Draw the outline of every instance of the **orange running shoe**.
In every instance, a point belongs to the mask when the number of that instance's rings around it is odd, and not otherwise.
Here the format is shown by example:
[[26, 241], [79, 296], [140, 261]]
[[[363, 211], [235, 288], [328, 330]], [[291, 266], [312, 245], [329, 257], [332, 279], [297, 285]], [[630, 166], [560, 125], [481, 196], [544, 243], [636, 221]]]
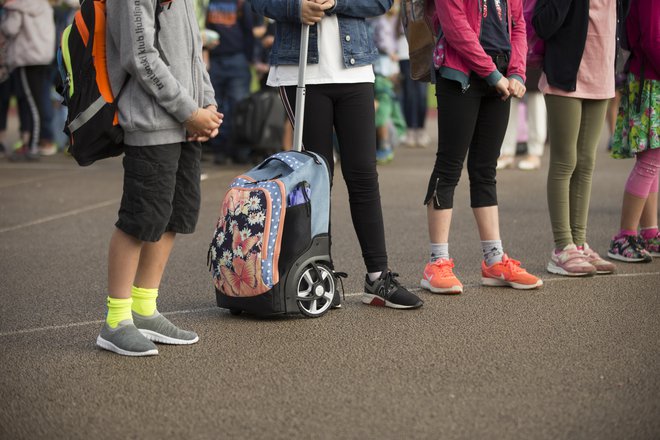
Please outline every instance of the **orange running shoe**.
[[509, 286], [515, 289], [532, 289], [537, 288], [543, 285], [542, 280], [535, 276], [530, 274], [520, 266], [521, 262], [509, 258], [505, 253], [501, 262], [496, 263], [491, 266], [487, 266], [485, 262], [482, 262], [482, 285], [489, 286]]
[[442, 258], [432, 262], [427, 263], [424, 270], [423, 277], [420, 283], [422, 287], [434, 293], [449, 294], [460, 294], [463, 290], [463, 284], [454, 276], [452, 269], [454, 266], [453, 259], [448, 259]]

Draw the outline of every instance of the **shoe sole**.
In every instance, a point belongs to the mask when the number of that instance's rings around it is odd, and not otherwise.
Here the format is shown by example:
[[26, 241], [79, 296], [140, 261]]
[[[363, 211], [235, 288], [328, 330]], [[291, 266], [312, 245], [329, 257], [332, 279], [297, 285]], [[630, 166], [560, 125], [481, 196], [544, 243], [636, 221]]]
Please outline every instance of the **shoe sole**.
[[547, 271], [551, 273], [566, 276], [578, 277], [583, 276], [594, 276], [596, 273], [596, 271], [590, 272], [569, 272], [565, 270], [551, 262], [547, 266]]
[[543, 286], [543, 282], [540, 278], [535, 284], [524, 284], [498, 279], [486, 277], [481, 277], [481, 283], [483, 286], [496, 287], [511, 287], [518, 290], [529, 290], [537, 288]]
[[639, 258], [634, 258], [626, 257], [621, 255], [608, 252], [608, 257], [615, 260], [624, 262], [633, 263], [647, 263], [652, 261], [652, 257], [647, 259], [643, 257]]
[[382, 306], [391, 308], [396, 309], [412, 309], [422, 307], [423, 303], [416, 305], [402, 305], [393, 303], [386, 300], [379, 296], [365, 293], [362, 297], [362, 303], [365, 304], [375, 306]]
[[158, 355], [158, 350], [156, 349], [149, 350], [142, 352], [133, 352], [122, 349], [118, 347], [114, 344], [104, 339], [100, 335], [97, 337], [96, 344], [103, 349], [122, 355], [127, 356], [137, 357], [142, 356], [149, 356]]
[[149, 330], [142, 329], [138, 329], [143, 336], [153, 342], [172, 345], [189, 345], [198, 342], [200, 336], [196, 336], [193, 340], [185, 340], [169, 337], [153, 331]]
[[421, 287], [428, 290], [433, 293], [438, 294], [459, 294], [463, 292], [463, 286], [453, 286], [446, 288], [433, 287], [427, 280], [423, 279], [419, 282]]

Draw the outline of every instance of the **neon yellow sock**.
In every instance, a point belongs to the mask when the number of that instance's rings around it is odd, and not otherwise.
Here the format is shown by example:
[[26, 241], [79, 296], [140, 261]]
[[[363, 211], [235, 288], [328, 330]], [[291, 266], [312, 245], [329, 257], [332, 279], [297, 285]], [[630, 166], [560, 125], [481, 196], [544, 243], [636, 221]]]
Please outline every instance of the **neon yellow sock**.
[[133, 301], [132, 306], [133, 311], [143, 316], [150, 316], [154, 314], [157, 308], [156, 300], [158, 295], [158, 288], [149, 289], [132, 286], [131, 291]]
[[132, 298], [122, 299], [114, 298], [107, 296], [107, 310], [108, 308], [106, 319], [107, 324], [112, 328], [116, 328], [121, 321], [128, 320], [132, 321], [131, 306], [133, 301]]

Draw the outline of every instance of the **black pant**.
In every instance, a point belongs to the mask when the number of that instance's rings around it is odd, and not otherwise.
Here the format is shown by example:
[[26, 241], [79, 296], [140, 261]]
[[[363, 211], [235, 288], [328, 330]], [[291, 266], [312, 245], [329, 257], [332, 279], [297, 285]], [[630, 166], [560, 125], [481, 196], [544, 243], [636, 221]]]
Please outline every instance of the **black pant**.
[[[52, 128], [45, 129], [46, 124], [52, 124], [52, 109], [47, 107], [52, 105], [50, 99], [51, 71], [49, 65], [41, 65], [39, 66], [27, 66], [18, 68], [17, 73], [21, 86], [23, 95], [28, 108], [30, 120], [29, 129], [30, 133], [29, 148], [32, 153], [36, 153], [39, 141], [45, 139], [44, 132], [52, 137]], [[44, 98], [48, 95], [48, 99]]]
[[470, 182], [471, 207], [477, 208], [497, 205], [496, 183], [496, 166], [508, 122], [510, 101], [502, 101], [499, 94], [481, 78], [472, 77], [470, 81], [470, 87], [463, 93], [459, 82], [442, 78], [438, 79], [436, 86], [438, 129], [438, 149], [435, 163], [424, 202], [426, 204], [433, 200], [434, 209], [449, 209], [453, 207], [454, 190], [459, 181], [466, 155], [468, 159], [467, 165]]
[[[306, 86], [306, 94], [303, 136], [304, 149], [324, 156], [330, 167], [331, 177], [334, 173], [333, 146], [333, 128], [337, 137], [341, 158], [341, 169], [347, 186], [352, 220], [361, 248], [364, 261], [369, 273], [387, 270], [387, 257], [376, 161], [376, 134], [373, 83], [360, 83], [358, 84], [327, 84]], [[290, 119], [294, 122], [296, 86], [283, 87], [282, 97]]]
[[425, 82], [414, 80], [410, 77], [410, 60], [400, 60], [399, 62], [401, 73], [401, 95], [402, 107], [404, 115], [408, 128], [413, 129], [424, 128], [427, 111], [427, 90], [428, 86]]

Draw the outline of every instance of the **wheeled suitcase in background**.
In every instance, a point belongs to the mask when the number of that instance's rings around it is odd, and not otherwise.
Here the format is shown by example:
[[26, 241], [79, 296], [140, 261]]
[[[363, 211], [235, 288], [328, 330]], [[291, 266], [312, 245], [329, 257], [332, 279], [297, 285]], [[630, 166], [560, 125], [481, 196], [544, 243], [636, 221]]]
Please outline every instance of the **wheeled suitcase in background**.
[[302, 150], [305, 88], [304, 84], [309, 27], [303, 25], [301, 43], [298, 87], [296, 99], [296, 121], [294, 129], [294, 151], [275, 153], [255, 167], [234, 179], [224, 197], [208, 254], [209, 269], [212, 275], [218, 306], [230, 310], [232, 314], [249, 313], [262, 316], [299, 313], [312, 317], [320, 317], [329, 310], [338, 292], [330, 252], [329, 222], [330, 218], [330, 178], [328, 165], [322, 156]]

